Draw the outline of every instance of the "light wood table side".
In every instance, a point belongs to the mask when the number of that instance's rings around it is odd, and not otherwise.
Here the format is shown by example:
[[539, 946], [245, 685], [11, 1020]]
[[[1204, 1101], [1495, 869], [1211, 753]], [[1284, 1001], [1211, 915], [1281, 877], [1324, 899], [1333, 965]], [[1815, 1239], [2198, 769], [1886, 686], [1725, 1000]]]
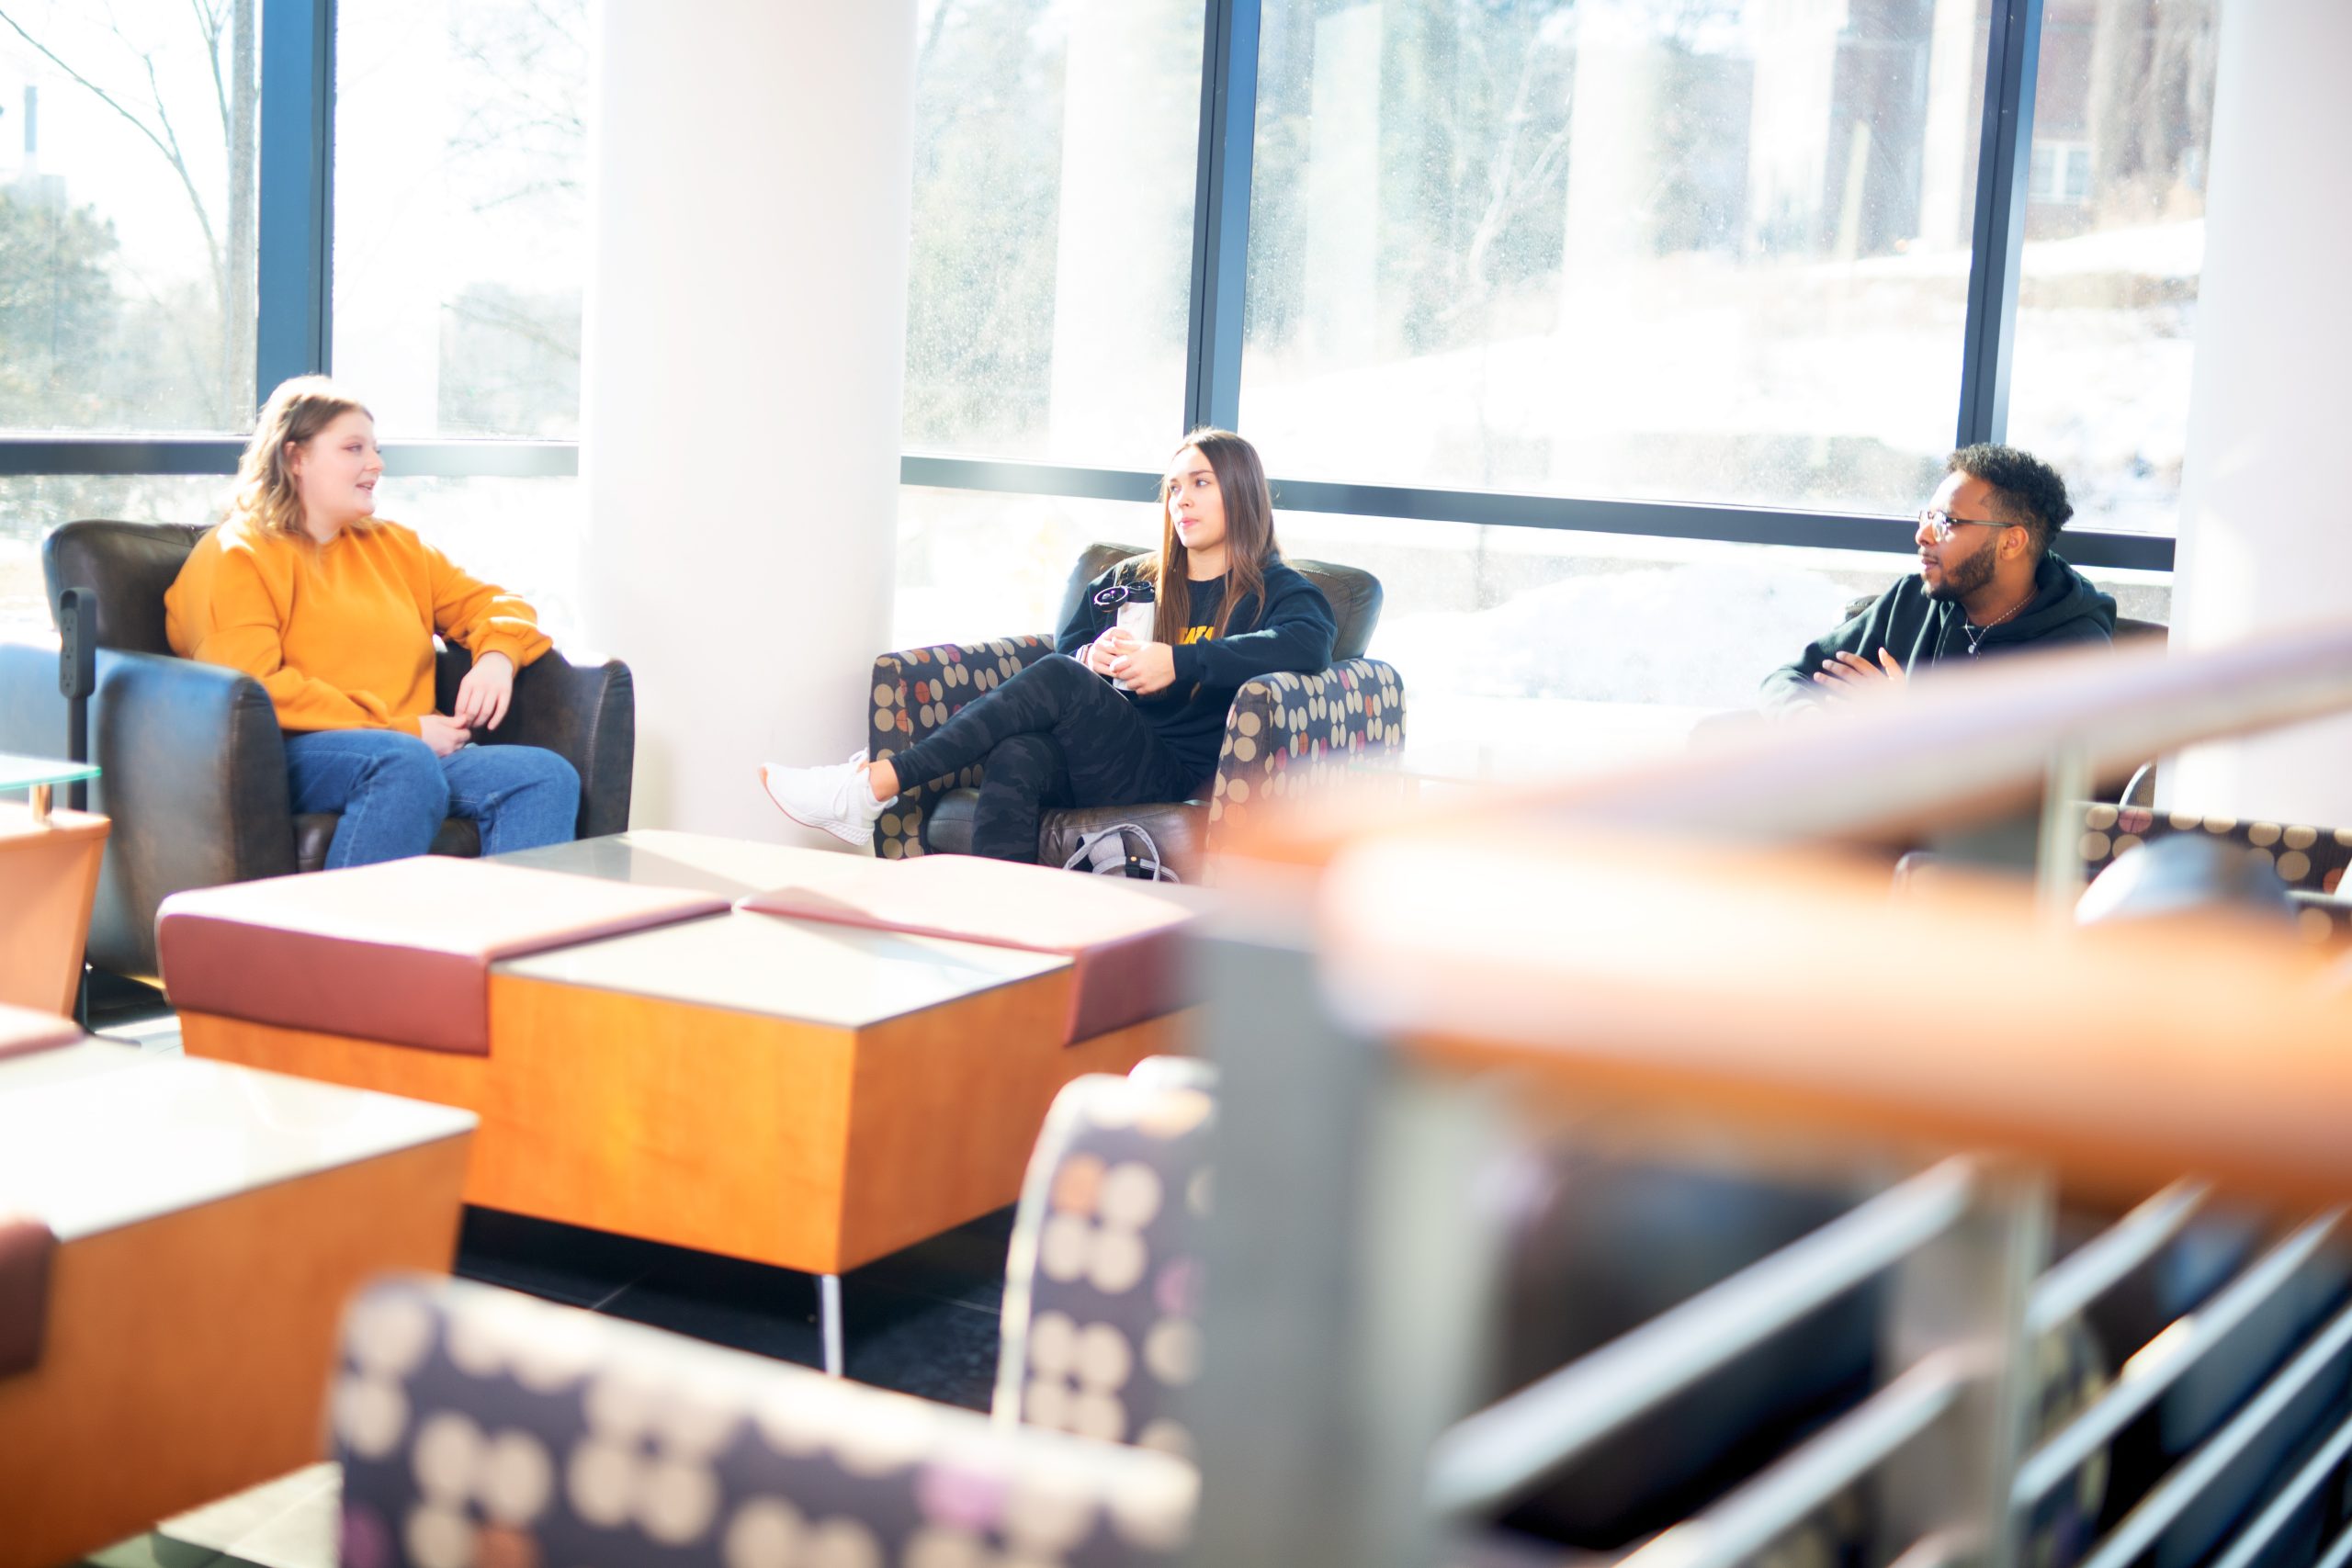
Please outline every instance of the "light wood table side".
[[451, 1112], [94, 1042], [0, 1062], [0, 1204], [46, 1219], [56, 1235], [40, 1360], [0, 1385], [0, 1568], [50, 1568], [153, 1527], [157, 1521], [316, 1461], [322, 1454], [335, 1344], [345, 1301], [367, 1280], [390, 1270], [446, 1271], [454, 1254], [470, 1122]]
[[1014, 1201], [1029, 1153], [1056, 1091], [1085, 1072], [1122, 1073], [1145, 1056], [1181, 1050], [1190, 1015], [1177, 1014], [1064, 1047], [1052, 1038], [1067, 1007], [1067, 970], [860, 1029], [832, 1026], [502, 975], [492, 977], [492, 1053], [467, 1056], [193, 1013], [182, 1014], [184, 1045], [191, 1054], [460, 1107], [482, 1118], [465, 1200], [482, 1206], [823, 1274], [837, 1274]]
[[80, 980], [85, 947], [109, 821], [105, 816], [53, 808], [45, 823], [36, 822], [30, 807], [13, 802], [0, 802], [0, 1001], [61, 1014], [72, 1013]]

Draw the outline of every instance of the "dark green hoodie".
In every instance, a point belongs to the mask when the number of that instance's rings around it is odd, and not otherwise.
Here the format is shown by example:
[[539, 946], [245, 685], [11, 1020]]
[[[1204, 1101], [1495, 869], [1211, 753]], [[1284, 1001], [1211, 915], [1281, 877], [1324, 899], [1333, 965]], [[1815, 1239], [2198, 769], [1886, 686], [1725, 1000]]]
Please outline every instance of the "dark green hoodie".
[[[1861, 613], [1808, 646], [1796, 661], [1773, 671], [1762, 683], [1764, 707], [1783, 709], [1825, 699], [1827, 692], [1811, 677], [1838, 652], [1852, 652], [1874, 662], [1882, 648], [1894, 652], [1910, 676], [1944, 662], [1966, 663], [1972, 657], [1972, 645], [1961, 604], [1929, 598], [1921, 576], [1915, 573], [1899, 581]], [[2008, 620], [1982, 631], [1974, 645], [1974, 656], [1987, 657], [2036, 649], [2112, 641], [2115, 601], [2054, 554], [2045, 554], [2036, 571], [2034, 595], [2023, 610]]]

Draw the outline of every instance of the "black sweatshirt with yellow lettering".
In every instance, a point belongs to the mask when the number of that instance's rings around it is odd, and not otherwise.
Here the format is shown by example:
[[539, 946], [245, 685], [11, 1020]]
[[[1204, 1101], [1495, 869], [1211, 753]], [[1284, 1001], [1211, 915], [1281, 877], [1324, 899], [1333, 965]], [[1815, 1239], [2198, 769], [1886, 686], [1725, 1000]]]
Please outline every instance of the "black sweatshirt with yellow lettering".
[[[1223, 637], [1214, 635], [1226, 588], [1222, 578], [1189, 583], [1188, 626], [1173, 652], [1174, 680], [1164, 691], [1146, 697], [1125, 693], [1171, 752], [1204, 784], [1215, 772], [1227, 719], [1238, 688], [1258, 676], [1283, 671], [1317, 672], [1330, 663], [1336, 632], [1336, 621], [1326, 596], [1307, 578], [1276, 559], [1267, 565], [1262, 605], [1258, 595], [1247, 596], [1237, 605]], [[1097, 606], [1094, 597], [1105, 588], [1148, 577], [1153, 557], [1140, 556], [1119, 563], [1092, 581], [1057, 638], [1057, 651], [1075, 657], [1116, 621], [1116, 606]]]

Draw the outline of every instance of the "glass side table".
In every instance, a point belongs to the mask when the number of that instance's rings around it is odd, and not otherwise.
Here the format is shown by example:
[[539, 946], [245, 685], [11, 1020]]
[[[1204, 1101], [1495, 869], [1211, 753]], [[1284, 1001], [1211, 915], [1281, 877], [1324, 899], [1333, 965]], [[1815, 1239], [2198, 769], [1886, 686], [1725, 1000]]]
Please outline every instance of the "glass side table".
[[96, 779], [101, 774], [97, 765], [4, 753], [0, 753], [0, 793], [28, 790], [32, 821], [38, 826], [49, 821], [53, 787]]

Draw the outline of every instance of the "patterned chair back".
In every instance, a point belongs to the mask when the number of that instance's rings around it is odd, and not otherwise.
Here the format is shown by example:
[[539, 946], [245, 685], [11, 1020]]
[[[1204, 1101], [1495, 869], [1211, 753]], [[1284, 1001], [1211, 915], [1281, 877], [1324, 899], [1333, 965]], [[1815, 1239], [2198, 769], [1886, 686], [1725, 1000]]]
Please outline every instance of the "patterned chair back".
[[1017, 1562], [1069, 1568], [1134, 1568], [1173, 1562], [1189, 1533], [1198, 1486], [1192, 1467], [1167, 1456], [1037, 1432], [998, 1430], [983, 1416], [484, 1286], [399, 1278], [370, 1287], [348, 1312], [330, 1418], [344, 1480], [340, 1562], [347, 1568], [444, 1568], [459, 1563], [749, 1568], [750, 1564]]
[[999, 1424], [1057, 1428], [1104, 1442], [1129, 1443], [1190, 1457], [1193, 1445], [1181, 1408], [1201, 1369], [1202, 1247], [1209, 1209], [1216, 1101], [1198, 1082], [1156, 1081], [1147, 1073], [1142, 1080], [1099, 1075], [1077, 1078], [1057, 1095], [1029, 1164], [1009, 1255], [995, 1414]]
[[2095, 880], [2141, 845], [2172, 835], [2195, 835], [2243, 850], [2253, 860], [2271, 869], [2287, 888], [2303, 938], [2316, 946], [2352, 946], [2352, 898], [2346, 897], [2346, 874], [2352, 866], [2352, 829], [2156, 811], [2142, 807], [2086, 806], [2081, 844], [2086, 882]]

